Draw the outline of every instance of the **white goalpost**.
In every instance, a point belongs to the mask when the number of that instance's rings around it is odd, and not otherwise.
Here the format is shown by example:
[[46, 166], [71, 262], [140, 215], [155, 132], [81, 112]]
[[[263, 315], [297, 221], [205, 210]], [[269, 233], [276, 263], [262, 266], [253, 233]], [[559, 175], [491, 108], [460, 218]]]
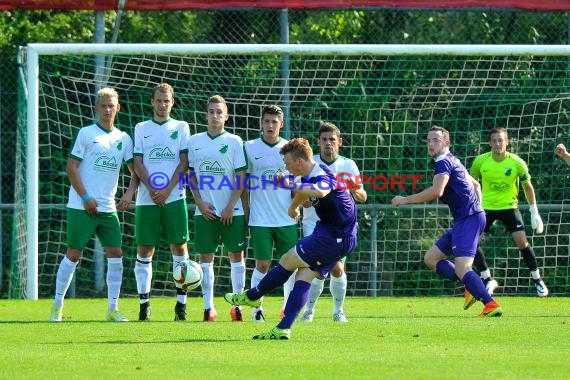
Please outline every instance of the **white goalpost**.
[[[109, 86], [118, 89], [123, 110], [119, 116], [119, 125], [131, 134], [135, 123], [149, 117], [148, 95], [153, 85], [163, 81], [173, 84], [177, 101], [173, 116], [189, 122], [192, 134], [205, 130], [204, 105], [209, 95], [220, 94], [229, 102], [232, 119], [228, 129], [247, 140], [258, 136], [260, 108], [269, 103], [281, 104], [291, 116], [287, 137], [306, 137], [314, 144], [316, 130], [320, 121], [331, 121], [340, 127], [345, 143], [340, 153], [354, 159], [365, 177], [418, 176], [420, 189], [430, 183], [432, 174], [423, 139], [431, 123], [443, 124], [451, 132], [454, 150], [467, 166], [475, 156], [488, 149], [487, 131], [495, 126], [508, 127], [512, 150], [528, 162], [538, 194], [539, 207], [547, 228], [543, 236], [530, 236], [546, 280], [557, 283], [561, 291], [569, 287], [568, 238], [570, 231], [570, 213], [563, 199], [570, 192], [566, 164], [549, 158], [557, 142], [567, 142], [570, 104], [570, 46], [540, 45], [292, 45], [279, 44], [239, 45], [203, 44], [29, 44], [25, 50], [25, 91], [16, 152], [21, 161], [16, 186], [16, 199], [22, 207], [14, 214], [15, 238], [12, 251], [11, 297], [35, 300], [52, 294], [58, 260], [65, 251], [65, 207], [68, 186], [61, 169], [76, 130], [93, 119], [91, 99], [95, 87]], [[349, 295], [368, 296], [391, 295], [430, 295], [453, 294], [458, 288], [432, 276], [422, 263], [423, 253], [451, 222], [445, 206], [432, 204], [392, 209], [388, 201], [396, 194], [414, 192], [409, 183], [381, 188], [379, 183], [366, 183], [370, 201], [360, 208], [359, 252], [348, 260]], [[505, 232], [499, 228], [483, 244], [505, 294], [527, 294], [530, 286], [525, 268]], [[134, 220], [131, 212], [121, 216], [124, 226], [125, 258], [134, 258]], [[166, 268], [162, 277], [158, 275], [152, 289], [159, 288], [164, 296], [173, 294]], [[123, 294], [137, 294], [127, 259]], [[79, 295], [94, 295], [92, 283], [82, 279], [78, 286]], [[226, 278], [224, 253], [216, 257], [217, 277]], [[107, 68], [96, 67], [96, 56], [109, 57]], [[86, 254], [85, 274], [94, 271]], [[526, 201], [521, 198], [521, 208], [524, 214]], [[159, 272], [168, 265], [158, 262]], [[169, 254], [163, 254], [164, 261], [170, 262]], [[280, 65], [287, 56], [287, 68]]]

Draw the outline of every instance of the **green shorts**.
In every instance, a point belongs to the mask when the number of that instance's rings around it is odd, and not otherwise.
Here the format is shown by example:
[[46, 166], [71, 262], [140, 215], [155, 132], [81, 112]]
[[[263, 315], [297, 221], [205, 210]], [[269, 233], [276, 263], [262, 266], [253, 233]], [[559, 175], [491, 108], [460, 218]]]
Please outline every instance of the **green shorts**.
[[298, 239], [298, 230], [297, 225], [289, 225], [291, 226], [275, 227], [250, 226], [250, 244], [253, 249], [254, 259], [259, 260], [272, 260], [273, 256], [273, 249], [274, 243], [276, 252], [279, 258], [296, 244]]
[[233, 221], [231, 225], [223, 225], [218, 217], [216, 220], [207, 220], [202, 215], [194, 216], [195, 228], [195, 251], [199, 253], [216, 253], [221, 241], [228, 252], [239, 252], [245, 249], [246, 232], [245, 227], [245, 216], [233, 216]]
[[122, 247], [122, 233], [117, 213], [115, 212], [109, 212], [107, 213], [99, 212], [96, 217], [89, 216], [85, 210], [67, 208], [67, 244], [68, 248], [83, 250], [95, 232], [103, 248], [118, 247]]
[[188, 225], [188, 212], [185, 198], [166, 204], [163, 208], [156, 205], [143, 205], [135, 207], [135, 232], [137, 245], [150, 246], [156, 246], [160, 244], [160, 238], [164, 238], [164, 243], [169, 244], [182, 244], [187, 242], [189, 234]]

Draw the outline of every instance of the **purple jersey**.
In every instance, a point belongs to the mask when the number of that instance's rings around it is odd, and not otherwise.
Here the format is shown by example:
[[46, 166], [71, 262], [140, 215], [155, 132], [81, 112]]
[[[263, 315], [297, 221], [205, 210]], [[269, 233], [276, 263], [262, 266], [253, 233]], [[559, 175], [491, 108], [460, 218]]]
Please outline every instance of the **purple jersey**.
[[470, 215], [483, 212], [483, 210], [478, 199], [472, 182], [465, 167], [452, 153], [448, 152], [447, 154], [437, 157], [434, 162], [435, 175], [442, 174], [449, 176], [449, 181], [445, 187], [444, 192], [441, 198], [449, 207], [451, 213], [454, 219], [458, 220]]
[[320, 229], [321, 231], [340, 238], [348, 235], [352, 235], [356, 236], [358, 227], [357, 222], [357, 214], [355, 202], [353, 198], [347, 190], [338, 189], [336, 178], [334, 174], [325, 164], [316, 165], [308, 176], [301, 178], [301, 182], [316, 184], [319, 189], [332, 189], [324, 198], [311, 198], [311, 202], [319, 219], [314, 230]]

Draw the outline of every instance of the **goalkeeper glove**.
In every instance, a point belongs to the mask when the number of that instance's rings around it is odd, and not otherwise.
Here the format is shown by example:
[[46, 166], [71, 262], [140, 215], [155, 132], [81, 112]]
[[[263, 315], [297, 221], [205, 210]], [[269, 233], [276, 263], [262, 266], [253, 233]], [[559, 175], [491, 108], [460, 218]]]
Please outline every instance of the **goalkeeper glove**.
[[532, 228], [535, 232], [535, 233], [539, 234], [543, 233], [544, 227], [542, 220], [538, 212], [538, 209], [536, 204], [532, 204], [534, 205], [530, 205], [529, 209], [531, 214], [531, 222]]

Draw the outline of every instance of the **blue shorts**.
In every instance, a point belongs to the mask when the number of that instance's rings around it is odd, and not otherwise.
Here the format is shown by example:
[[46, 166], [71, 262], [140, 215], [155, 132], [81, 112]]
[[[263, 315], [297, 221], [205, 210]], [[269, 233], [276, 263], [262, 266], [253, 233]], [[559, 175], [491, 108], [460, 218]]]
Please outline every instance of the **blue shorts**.
[[486, 221], [486, 217], [484, 212], [480, 212], [466, 217], [458, 221], [454, 222], [453, 226], [441, 237], [436, 241], [435, 245], [447, 256], [462, 257], [475, 257], [479, 238], [485, 227]]
[[320, 231], [317, 228], [312, 234], [299, 240], [296, 245], [296, 251], [300, 258], [308, 264], [310, 269], [320, 274], [323, 278], [327, 277], [329, 272], [336, 264], [340, 260], [352, 252], [356, 248], [357, 240], [355, 235], [350, 235], [340, 238], [336, 238]]

